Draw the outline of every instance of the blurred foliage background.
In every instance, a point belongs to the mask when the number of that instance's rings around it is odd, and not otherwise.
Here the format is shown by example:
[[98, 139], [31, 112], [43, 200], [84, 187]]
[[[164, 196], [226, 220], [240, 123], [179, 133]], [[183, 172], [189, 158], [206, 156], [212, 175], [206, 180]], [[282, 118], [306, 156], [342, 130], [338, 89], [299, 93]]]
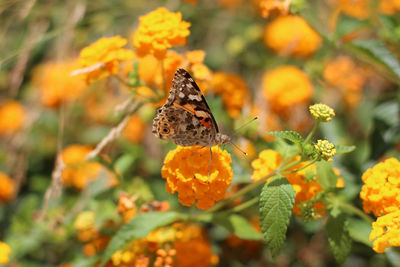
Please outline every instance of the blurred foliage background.
[[[324, 103], [335, 109], [336, 117], [331, 123], [322, 124], [317, 136], [326, 138], [335, 144], [356, 145], [355, 152], [336, 156], [334, 163], [345, 183], [339, 197], [362, 210], [362, 202], [359, 196], [363, 183], [360, 178], [367, 169], [390, 157], [399, 158], [400, 144], [400, 2], [395, 0], [309, 0], [276, 1], [212, 0], [185, 1], [173, 0], [58, 1], [4, 0], [0, 4], [0, 138], [0, 240], [11, 247], [9, 266], [96, 266], [110, 239], [125, 221], [146, 210], [178, 210], [189, 214], [190, 208], [182, 207], [176, 196], [167, 193], [161, 174], [164, 156], [176, 146], [170, 142], [161, 141], [152, 134], [152, 121], [160, 104], [148, 103], [136, 106], [126, 101], [137, 97], [138, 86], [154, 86], [161, 102], [167, 91], [158, 88], [162, 82], [155, 77], [161, 70], [156, 60], [139, 58], [121, 63], [118, 74], [89, 84], [82, 77], [88, 71], [75, 63], [83, 49], [103, 37], [121, 36], [129, 41], [125, 48], [134, 51], [132, 37], [139, 25], [139, 18], [160, 7], [182, 14], [182, 20], [192, 23], [186, 45], [172, 48], [180, 56], [170, 56], [165, 79], [170, 83], [176, 68], [188, 61], [193, 66], [187, 51], [201, 50], [205, 57], [201, 62], [201, 70], [191, 69], [206, 97], [220, 128], [233, 137], [235, 143], [250, 155], [245, 156], [230, 145], [226, 146], [232, 157], [233, 180], [228, 195], [250, 182], [253, 171], [251, 163], [263, 149], [286, 146], [265, 133], [269, 131], [294, 130], [306, 135], [314, 125], [307, 106], [313, 103]], [[207, 261], [188, 266], [322, 266], [337, 266], [323, 229], [326, 219], [306, 221], [294, 216], [288, 229], [287, 240], [279, 256], [274, 259], [261, 241], [244, 240], [215, 224], [203, 223], [199, 241], [207, 240]], [[387, 250], [384, 254], [375, 253], [368, 238], [372, 225], [355, 223], [349, 226], [350, 235], [355, 241], [344, 266], [397, 266], [400, 258], [398, 249]], [[87, 161], [87, 154], [124, 120], [126, 128]], [[256, 205], [241, 213], [253, 225], [258, 225]], [[97, 229], [91, 235], [84, 231], [90, 229], [77, 223], [79, 218]], [[133, 266], [117, 260], [117, 254], [107, 266]], [[255, 116], [259, 119], [235, 132], [237, 128]], [[121, 201], [127, 201], [136, 208], [124, 210]], [[60, 167], [60, 156], [71, 170]], [[63, 182], [57, 184], [56, 176], [62, 176]], [[234, 206], [251, 198], [251, 193]], [[72, 71], [79, 71], [81, 75], [71, 76]]]

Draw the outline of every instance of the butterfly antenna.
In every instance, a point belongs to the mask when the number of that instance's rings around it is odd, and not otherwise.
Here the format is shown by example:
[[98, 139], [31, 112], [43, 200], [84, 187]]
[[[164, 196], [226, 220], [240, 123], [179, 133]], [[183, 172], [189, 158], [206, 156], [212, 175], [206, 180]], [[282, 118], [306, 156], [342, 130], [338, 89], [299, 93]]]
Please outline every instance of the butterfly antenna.
[[239, 147], [231, 141], [229, 142], [237, 149], [241, 152], [246, 156], [248, 155], [248, 153], [244, 151]]
[[234, 130], [236, 132], [242, 128], [246, 126], [254, 121], [258, 119], [257, 115], [256, 117], [255, 117], [246, 123], [242, 125], [238, 128]]

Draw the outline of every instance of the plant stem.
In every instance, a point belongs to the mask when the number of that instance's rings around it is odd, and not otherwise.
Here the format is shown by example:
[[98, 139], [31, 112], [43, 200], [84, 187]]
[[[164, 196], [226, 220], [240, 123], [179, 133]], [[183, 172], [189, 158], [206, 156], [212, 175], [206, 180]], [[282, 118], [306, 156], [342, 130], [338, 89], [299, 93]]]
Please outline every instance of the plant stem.
[[313, 159], [312, 161], [302, 167], [298, 169], [286, 172], [282, 172], [282, 174], [287, 174], [294, 173], [306, 168], [311, 165], [315, 163], [317, 160], [318, 159]]
[[303, 143], [306, 144], [308, 143], [314, 134], [318, 127], [320, 123], [321, 122], [317, 120], [314, 126], [309, 134]]
[[231, 209], [226, 211], [228, 213], [236, 213], [241, 211], [253, 205], [259, 201], [259, 196], [257, 196]]
[[357, 215], [366, 221], [366, 222], [371, 223], [373, 222], [373, 219], [366, 214], [364, 212], [357, 208], [347, 203], [340, 201], [338, 201], [339, 207], [340, 207], [344, 210], [346, 210], [349, 212]]

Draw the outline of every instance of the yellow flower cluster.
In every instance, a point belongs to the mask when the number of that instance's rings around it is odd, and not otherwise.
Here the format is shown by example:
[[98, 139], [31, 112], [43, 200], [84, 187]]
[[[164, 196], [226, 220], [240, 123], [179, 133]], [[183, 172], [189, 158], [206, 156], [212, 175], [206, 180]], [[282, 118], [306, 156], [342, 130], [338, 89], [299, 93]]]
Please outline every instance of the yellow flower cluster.
[[391, 158], [379, 163], [365, 172], [362, 177], [364, 184], [361, 191], [360, 196], [363, 201], [363, 207], [365, 212], [368, 213], [372, 212], [378, 217], [377, 221], [372, 224], [373, 229], [370, 234], [370, 240], [373, 241], [373, 249], [379, 253], [383, 253], [386, 248], [392, 246], [400, 246], [400, 172], [400, 161], [394, 158]]
[[3, 203], [8, 202], [14, 198], [15, 187], [14, 184], [13, 180], [10, 177], [4, 173], [0, 172], [0, 204]]
[[62, 158], [65, 168], [62, 173], [62, 178], [64, 182], [65, 186], [72, 186], [80, 190], [84, 188], [91, 182], [95, 180], [99, 177], [100, 173], [103, 172], [107, 174], [109, 186], [113, 186], [117, 184], [117, 181], [113, 174], [112, 174], [98, 162], [89, 162], [85, 161], [86, 156], [92, 149], [91, 147], [82, 145], [70, 145], [62, 151]]
[[395, 211], [387, 214], [377, 218], [377, 221], [372, 223], [372, 230], [369, 237], [370, 240], [373, 241], [373, 249], [378, 253], [383, 253], [386, 248], [394, 246], [400, 247], [400, 210], [398, 209]]
[[336, 154], [336, 150], [334, 144], [331, 143], [327, 140], [319, 140], [318, 139], [317, 144], [314, 145], [315, 149], [320, 153], [322, 159], [327, 160], [328, 160]]
[[[300, 215], [302, 211], [301, 208], [301, 204], [308, 201], [312, 201], [322, 189], [318, 182], [319, 178], [316, 174], [316, 166], [313, 164], [299, 171], [285, 175], [285, 176], [293, 187], [296, 193], [296, 197], [295, 204], [293, 208], [293, 213], [296, 215]], [[269, 150], [264, 150], [258, 155], [260, 156], [251, 163], [254, 170], [252, 180], [256, 181], [263, 178], [278, 168], [282, 162], [282, 157], [279, 152], [267, 149]], [[318, 201], [313, 204], [313, 209], [315, 212], [315, 218], [317, 218], [325, 213], [323, 202]], [[287, 171], [292, 171], [303, 167], [309, 163], [307, 162], [302, 162], [292, 167]], [[315, 174], [315, 179], [308, 179], [309, 172]], [[339, 179], [337, 186], [341, 187], [343, 180]], [[294, 159], [294, 160], [298, 160], [299, 156]], [[335, 173], [339, 173], [337, 169]]]
[[17, 131], [22, 127], [25, 116], [25, 112], [23, 107], [19, 102], [12, 100], [8, 100], [1, 104], [0, 105], [0, 136], [3, 135], [15, 133]]
[[350, 57], [344, 56], [340, 56], [327, 62], [323, 74], [325, 80], [338, 89], [339, 89], [342, 95], [347, 106], [351, 108], [357, 106], [362, 96], [362, 90], [367, 80], [366, 72], [363, 68], [358, 66]]
[[119, 36], [113, 36], [115, 37], [103, 38], [99, 39], [94, 43], [83, 49], [82, 50], [79, 57], [79, 62], [82, 68], [88, 68], [88, 71], [84, 71], [84, 75], [86, 75], [86, 80], [88, 84], [94, 81], [108, 76], [117, 74], [119, 70], [119, 66], [120, 62], [125, 61], [131, 60], [135, 57], [133, 51], [127, 49], [121, 48], [127, 44], [127, 40]]
[[33, 73], [33, 82], [39, 89], [41, 93], [41, 102], [45, 107], [54, 108], [59, 107], [62, 103], [75, 100], [84, 94], [88, 88], [82, 76], [71, 76], [71, 73], [79, 67], [79, 63], [75, 60], [69, 60], [71, 61], [59, 62], [49, 62], [41, 65], [36, 68]]
[[324, 104], [316, 104], [309, 106], [309, 108], [310, 112], [315, 119], [320, 121], [323, 122], [327, 122], [331, 120], [335, 115], [334, 110], [328, 106]]
[[170, 151], [165, 158], [161, 173], [163, 178], [167, 179], [166, 189], [171, 194], [178, 192], [178, 199], [181, 204], [187, 206], [192, 206], [197, 201], [196, 206], [200, 209], [208, 209], [212, 207], [216, 201], [220, 200], [224, 197], [227, 187], [231, 184], [233, 173], [231, 166], [231, 158], [228, 152], [222, 150], [216, 146], [212, 148], [212, 159], [210, 164], [211, 155], [209, 149], [199, 149], [199, 147], [178, 147], [174, 150]]
[[267, 46], [281, 55], [290, 56], [308, 56], [317, 50], [318, 50], [322, 43], [322, 39], [307, 23], [302, 17], [296, 15], [296, 16], [289, 15], [287, 16], [281, 16], [273, 21], [266, 27], [264, 35], [264, 41]]
[[242, 78], [238, 76], [233, 74], [229, 74], [221, 72], [218, 72], [214, 74], [212, 81], [213, 86], [215, 94], [221, 94], [224, 105], [227, 109], [228, 113], [232, 118], [236, 118], [239, 116], [247, 98], [248, 98], [249, 90], [245, 82]]
[[133, 36], [133, 43], [137, 50], [137, 54], [142, 57], [148, 54], [152, 54], [158, 59], [163, 59], [166, 55], [167, 50], [173, 46], [184, 45], [186, 44], [186, 38], [190, 33], [189, 28], [191, 24], [188, 22], [182, 20], [182, 16], [180, 12], [171, 12], [163, 7], [161, 7], [139, 18], [140, 22], [137, 30]]
[[0, 241], [0, 264], [7, 264], [9, 261], [9, 255], [11, 252], [11, 248], [5, 243]]
[[314, 93], [313, 87], [309, 79], [304, 72], [297, 67], [293, 66], [282, 66], [265, 73], [263, 77], [262, 91], [263, 95], [268, 102], [272, 111], [273, 111], [279, 114], [286, 114], [291, 113], [290, 109], [297, 105], [308, 105]]

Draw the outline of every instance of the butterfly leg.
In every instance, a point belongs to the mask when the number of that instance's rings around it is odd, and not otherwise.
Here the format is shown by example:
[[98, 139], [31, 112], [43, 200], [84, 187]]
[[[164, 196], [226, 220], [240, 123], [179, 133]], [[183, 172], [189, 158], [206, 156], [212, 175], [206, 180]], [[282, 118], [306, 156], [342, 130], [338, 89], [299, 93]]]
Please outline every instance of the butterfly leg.
[[192, 150], [192, 155], [193, 155], [199, 150], [205, 147], [206, 146], [202, 146], [198, 148], [196, 148], [193, 152]]

